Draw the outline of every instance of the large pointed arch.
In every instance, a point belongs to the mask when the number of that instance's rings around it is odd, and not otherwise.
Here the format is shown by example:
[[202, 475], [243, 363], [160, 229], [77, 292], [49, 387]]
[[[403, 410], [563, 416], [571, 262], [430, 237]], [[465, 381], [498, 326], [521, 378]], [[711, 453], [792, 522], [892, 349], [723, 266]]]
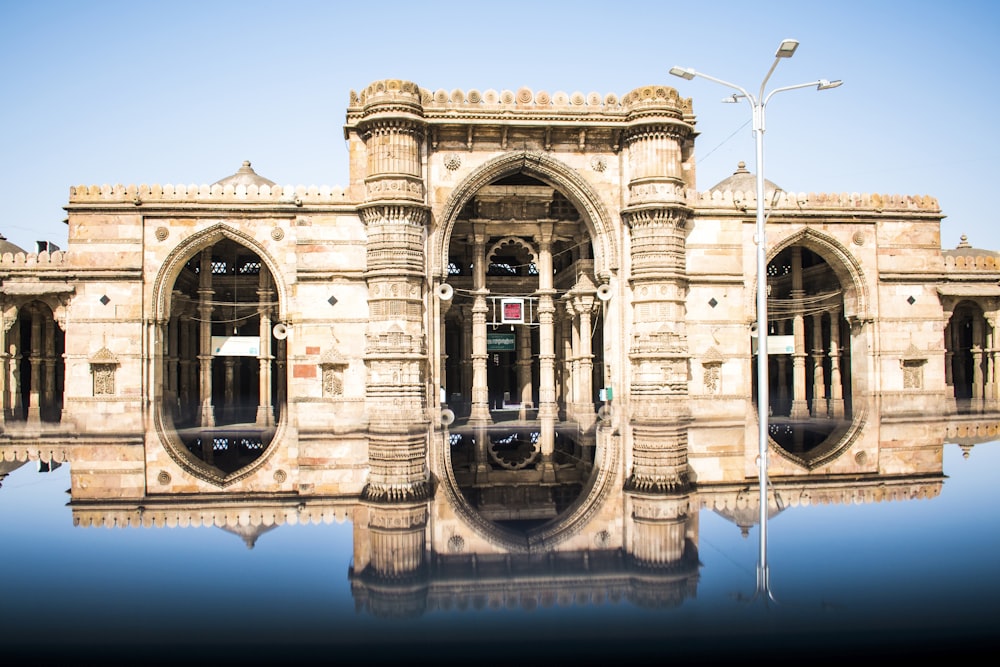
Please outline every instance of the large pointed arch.
[[595, 190], [571, 167], [543, 153], [526, 151], [520, 151], [499, 156], [484, 163], [453, 191], [445, 205], [441, 215], [440, 234], [432, 248], [433, 254], [431, 264], [433, 273], [442, 277], [447, 277], [447, 257], [453, 229], [459, 213], [480, 189], [501, 178], [520, 173], [536, 178], [560, 190], [580, 213], [593, 241], [595, 261], [595, 273], [599, 279], [606, 280], [618, 268], [620, 261], [616, 238], [612, 231], [611, 219]]

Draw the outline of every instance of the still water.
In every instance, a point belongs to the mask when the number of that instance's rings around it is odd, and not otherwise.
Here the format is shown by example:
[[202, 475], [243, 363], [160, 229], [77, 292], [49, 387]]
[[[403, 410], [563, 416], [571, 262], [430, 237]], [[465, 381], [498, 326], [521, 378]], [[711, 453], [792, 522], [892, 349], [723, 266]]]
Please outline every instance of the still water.
[[328, 662], [352, 660], [463, 664], [505, 659], [534, 664], [541, 662], [668, 663], [677, 659], [711, 661], [718, 658], [755, 657], [774, 663], [835, 656], [967, 656], [1000, 639], [1000, 443], [977, 444], [966, 458], [958, 445], [944, 445], [944, 484], [934, 497], [869, 503], [785, 507], [767, 522], [767, 554], [772, 599], [755, 594], [760, 537], [756, 525], [745, 534], [733, 521], [705, 508], [700, 512], [695, 588], [673, 603], [658, 603], [655, 595], [644, 595], [641, 576], [627, 586], [589, 585], [586, 572], [572, 578], [572, 594], [529, 604], [511, 597], [503, 605], [429, 603], [400, 614], [377, 613], [351, 581], [354, 535], [350, 521], [280, 526], [249, 539], [218, 527], [120, 528], [74, 526], [69, 497], [69, 463], [42, 473], [34, 460], [12, 470], [0, 487], [0, 563], [4, 580], [0, 603], [0, 650], [7, 660], [51, 662], [96, 658], [117, 663], [276, 664], [313, 657]]

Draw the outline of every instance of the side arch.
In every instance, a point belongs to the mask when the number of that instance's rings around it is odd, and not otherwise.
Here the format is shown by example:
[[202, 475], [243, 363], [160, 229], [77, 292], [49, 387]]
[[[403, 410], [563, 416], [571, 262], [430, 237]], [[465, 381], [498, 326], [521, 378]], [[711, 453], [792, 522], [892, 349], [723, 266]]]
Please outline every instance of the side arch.
[[[806, 228], [784, 239], [768, 252], [768, 263], [772, 262], [784, 249], [797, 245], [807, 248], [821, 256], [831, 268], [843, 288], [844, 316], [851, 321], [868, 321], [872, 319], [869, 289], [864, 279], [864, 271], [859, 261], [835, 238], [812, 229]], [[754, 300], [747, 312], [756, 312], [756, 304]]]
[[266, 265], [271, 275], [278, 303], [278, 321], [286, 321], [288, 288], [275, 260], [267, 250], [250, 236], [224, 223], [218, 223], [192, 235], [174, 248], [163, 263], [153, 283], [153, 317], [155, 321], [165, 321], [169, 316], [171, 309], [172, 286], [186, 263], [198, 252], [224, 238], [228, 238], [252, 250]]
[[528, 175], [559, 189], [581, 214], [584, 222], [592, 238], [595, 258], [594, 270], [599, 279], [607, 280], [620, 264], [619, 253], [609, 214], [594, 189], [569, 166], [543, 153], [526, 151], [520, 151], [499, 156], [484, 163], [452, 192], [442, 211], [440, 234], [432, 249], [433, 254], [431, 264], [433, 274], [446, 278], [448, 250], [452, 233], [458, 214], [480, 189], [501, 178], [518, 173]]

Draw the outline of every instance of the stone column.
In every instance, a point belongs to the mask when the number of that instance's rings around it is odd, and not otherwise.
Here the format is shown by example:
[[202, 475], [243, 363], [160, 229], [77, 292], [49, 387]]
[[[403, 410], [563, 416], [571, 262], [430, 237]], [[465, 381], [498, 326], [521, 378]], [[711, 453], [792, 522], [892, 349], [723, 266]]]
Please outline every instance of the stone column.
[[576, 384], [577, 392], [575, 399], [575, 413], [581, 415], [594, 413], [593, 386], [593, 359], [591, 333], [592, 324], [591, 319], [595, 299], [590, 295], [576, 296], [573, 302], [575, 312], [579, 318], [579, 349], [576, 355], [577, 362], [576, 373], [578, 377]]
[[539, 284], [538, 291], [539, 301], [538, 310], [539, 332], [539, 405], [538, 418], [555, 418], [558, 414], [558, 407], [556, 403], [555, 378], [554, 366], [555, 360], [554, 318], [555, 314], [554, 293], [552, 278], [553, 273], [551, 249], [553, 226], [551, 222], [540, 223], [537, 237], [539, 248], [538, 266]]
[[54, 410], [56, 405], [55, 388], [55, 379], [57, 359], [55, 353], [55, 321], [47, 317], [43, 322], [43, 351], [44, 355], [43, 364], [44, 378], [42, 386], [42, 395], [40, 407], [54, 416], [59, 416]]
[[817, 417], [827, 416], [829, 411], [827, 399], [823, 364], [825, 351], [823, 345], [822, 312], [812, 314], [813, 344], [812, 356], [813, 374], [813, 395], [812, 416]]
[[[687, 493], [690, 483], [687, 459], [687, 430], [691, 415], [688, 403], [688, 379], [690, 359], [686, 329], [686, 307], [688, 284], [686, 269], [686, 226], [692, 211], [686, 199], [687, 177], [694, 174], [692, 161], [694, 129], [687, 121], [687, 113], [680, 98], [662, 94], [659, 88], [646, 88], [627, 94], [622, 103], [628, 114], [623, 138], [623, 151], [627, 164], [627, 201], [620, 213], [628, 234], [631, 258], [632, 338], [629, 350], [629, 424], [632, 434], [631, 468], [625, 487], [630, 497], [649, 494], [663, 496]], [[576, 396], [577, 401], [591, 400], [587, 397]], [[580, 331], [581, 341], [589, 332]]]
[[30, 380], [27, 411], [27, 422], [32, 423], [40, 423], [40, 401], [41, 395], [40, 386], [42, 379], [42, 371], [41, 367], [43, 358], [42, 349], [42, 331], [40, 314], [37, 309], [32, 312], [29, 362], [30, 366]]
[[528, 419], [528, 412], [533, 408], [531, 356], [531, 333], [528, 323], [517, 327], [516, 345], [517, 349], [517, 359], [516, 366], [520, 397], [519, 419], [524, 420]]
[[20, 420], [25, 418], [20, 379], [20, 365], [23, 361], [23, 352], [20, 331], [20, 321], [25, 311], [21, 307], [7, 339], [9, 346], [9, 372], [7, 376], [9, 380], [8, 385], [11, 398], [11, 411], [13, 420]]
[[427, 442], [429, 418], [429, 334], [425, 310], [427, 299], [435, 298], [428, 288], [428, 269], [425, 255], [430, 217], [423, 174], [424, 139], [426, 130], [420, 88], [410, 82], [388, 79], [368, 88], [358, 101], [362, 113], [350, 116], [346, 129], [352, 146], [352, 182], [365, 190], [357, 212], [366, 230], [366, 260], [364, 276], [368, 292], [369, 318], [365, 328], [366, 414], [369, 425], [368, 451], [369, 475], [361, 497], [372, 502], [395, 503], [425, 500], [428, 494]]
[[272, 321], [271, 316], [273, 307], [271, 303], [274, 297], [270, 273], [262, 266], [259, 276], [259, 286], [257, 291], [258, 301], [259, 331], [259, 347], [258, 354], [259, 374], [258, 405], [255, 420], [256, 426], [269, 427], [274, 425], [274, 412], [272, 402], [272, 364], [273, 360], [272, 349]]
[[200, 376], [200, 425], [204, 428], [210, 428], [215, 426], [215, 418], [212, 397], [212, 364], [213, 358], [211, 344], [213, 306], [210, 302], [215, 293], [212, 287], [212, 263], [211, 248], [201, 251], [199, 272], [198, 307], [200, 332], [199, 337], [200, 348], [198, 357]]
[[[164, 381], [163, 386], [164, 392], [163, 409], [175, 420], [179, 418], [178, 392], [179, 368], [179, 334], [178, 329], [180, 325], [179, 309], [173, 306], [166, 328], [166, 353], [164, 357]], [[176, 305], [178, 292], [174, 291], [172, 303]]]
[[486, 238], [485, 225], [481, 223], [475, 223], [472, 241], [474, 249], [474, 259], [473, 288], [474, 300], [472, 310], [472, 399], [470, 421], [487, 422], [491, 421], [487, 370], [488, 355], [487, 346], [487, 315], [489, 311], [487, 300], [485, 242]]
[[985, 342], [985, 323], [982, 318], [974, 317], [972, 321], [972, 335], [973, 345], [972, 349], [973, 359], [973, 376], [972, 380], [973, 384], [972, 388], [973, 406], [974, 409], [981, 409], [985, 393], [983, 365]]
[[830, 311], [831, 326], [830, 331], [830, 359], [831, 363], [830, 380], [830, 416], [838, 419], [844, 417], [845, 411], [842, 382], [840, 371], [840, 331], [841, 313], [839, 309]]
[[[794, 352], [793, 357], [793, 399], [790, 413], [791, 419], [802, 419], [809, 416], [809, 408], [806, 398], [806, 375], [805, 362], [807, 354], [805, 348], [805, 335], [804, 314], [799, 307], [793, 317]], [[802, 273], [801, 247], [794, 245], [791, 249], [791, 266], [792, 286], [790, 297], [793, 301], [797, 300], [801, 301], [804, 296]]]

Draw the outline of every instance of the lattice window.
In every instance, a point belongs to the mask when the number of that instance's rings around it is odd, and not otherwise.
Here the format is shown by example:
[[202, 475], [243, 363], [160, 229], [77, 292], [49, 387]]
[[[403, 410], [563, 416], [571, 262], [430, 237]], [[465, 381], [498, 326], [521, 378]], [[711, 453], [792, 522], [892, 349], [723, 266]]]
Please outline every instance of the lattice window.
[[92, 364], [91, 368], [93, 377], [93, 393], [95, 396], [104, 395], [115, 395], [115, 377], [117, 365], [113, 364]]

